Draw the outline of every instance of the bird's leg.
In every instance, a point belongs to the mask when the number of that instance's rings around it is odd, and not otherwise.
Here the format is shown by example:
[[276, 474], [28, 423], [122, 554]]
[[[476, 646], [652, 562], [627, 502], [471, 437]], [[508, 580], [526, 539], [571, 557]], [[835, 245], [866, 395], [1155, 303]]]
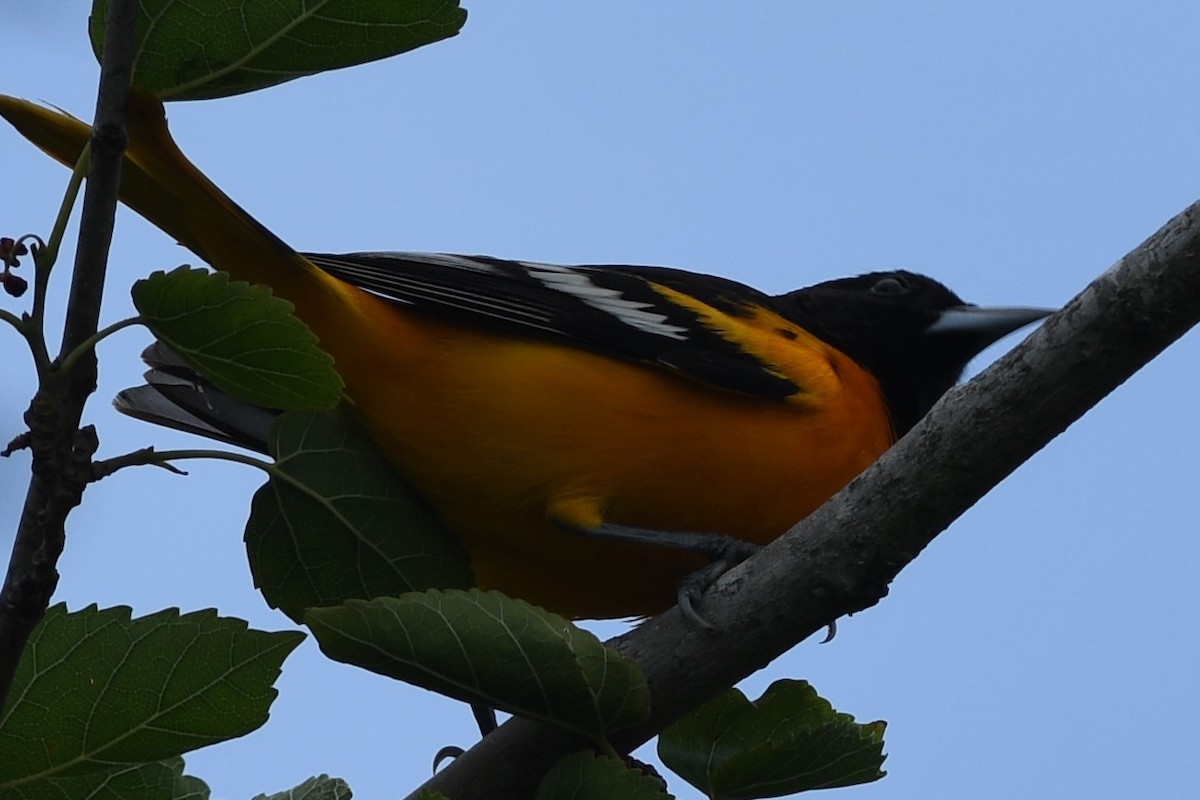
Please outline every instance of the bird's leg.
[[471, 709], [481, 733], [481, 737], [485, 737], [497, 729], [498, 725], [495, 709], [487, 705], [472, 704]]
[[646, 544], [697, 553], [708, 559], [710, 564], [684, 578], [678, 589], [677, 602], [685, 619], [700, 628], [713, 629], [712, 625], [697, 612], [696, 608], [705, 590], [723, 574], [761, 549], [760, 545], [727, 535], [687, 532], [653, 530], [608, 523], [604, 523], [596, 527], [579, 531], [588, 535], [604, 537], [612, 540]]

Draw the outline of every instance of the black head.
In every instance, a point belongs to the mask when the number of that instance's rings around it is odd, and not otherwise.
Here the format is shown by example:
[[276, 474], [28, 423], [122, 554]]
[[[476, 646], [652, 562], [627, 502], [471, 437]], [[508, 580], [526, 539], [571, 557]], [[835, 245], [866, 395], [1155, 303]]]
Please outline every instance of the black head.
[[968, 304], [939, 282], [925, 276], [905, 271], [890, 271], [825, 282], [777, 297], [780, 311], [866, 368], [879, 382], [891, 412], [898, 437], [908, 431], [961, 376], [970, 359], [1009, 332], [1049, 315], [1053, 310], [1021, 308], [983, 308]]

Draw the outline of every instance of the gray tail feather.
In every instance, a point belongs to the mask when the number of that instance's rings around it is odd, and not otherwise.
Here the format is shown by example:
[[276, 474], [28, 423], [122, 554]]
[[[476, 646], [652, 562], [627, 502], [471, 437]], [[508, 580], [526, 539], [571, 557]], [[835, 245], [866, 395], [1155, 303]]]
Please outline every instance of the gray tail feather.
[[235, 399], [199, 375], [161, 342], [156, 342], [142, 352], [142, 358], [151, 368], [143, 375], [148, 384], [120, 391], [112, 402], [117, 411], [137, 419], [221, 441], [266, 454], [269, 428], [280, 413]]

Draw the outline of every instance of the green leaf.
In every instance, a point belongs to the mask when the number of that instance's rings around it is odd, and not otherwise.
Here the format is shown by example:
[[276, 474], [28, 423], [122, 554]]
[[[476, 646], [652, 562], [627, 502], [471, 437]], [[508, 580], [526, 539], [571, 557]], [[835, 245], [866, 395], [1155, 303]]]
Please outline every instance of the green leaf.
[[345, 781], [339, 778], [333, 778], [325, 774], [320, 774], [309, 779], [289, 790], [268, 795], [264, 794], [256, 795], [252, 800], [350, 800], [352, 794], [348, 785]]
[[471, 591], [418, 592], [395, 598], [380, 598], [369, 602], [351, 601], [339, 607], [311, 609], [305, 618], [325, 655], [471, 703], [490, 705], [521, 716], [550, 722], [600, 740], [609, 732], [644, 720], [649, 712], [649, 694], [642, 672], [592, 635], [556, 615], [496, 592]]
[[316, 336], [293, 313], [292, 303], [273, 296], [268, 288], [229, 280], [228, 274], [183, 266], [167, 273], [159, 271], [133, 285], [132, 295], [135, 306], [152, 332], [202, 375], [238, 399], [273, 409], [329, 409], [339, 404], [343, 383], [333, 367], [333, 359], [318, 347]]
[[206, 783], [201, 779], [183, 774], [184, 763], [182, 758], [174, 758], [163, 763], [174, 767], [174, 778], [172, 790], [172, 800], [210, 800], [210, 790]]
[[[228, 0], [198, 3], [181, 0], [141, 0], [136, 29], [137, 54], [133, 81], [165, 100], [209, 99], [253, 91], [312, 74], [386, 58], [456, 35], [467, 19], [457, 0]], [[94, 0], [89, 28], [93, 49], [99, 59], [106, 29], [107, 0]]]
[[118, 766], [77, 777], [36, 779], [15, 787], [4, 787], [3, 797], [7, 800], [77, 800], [82, 797], [91, 800], [208, 800], [211, 792], [202, 780], [182, 774], [184, 766], [182, 758], [173, 758], [166, 761], [144, 764]]
[[0, 788], [11, 788], [37, 779], [81, 775], [94, 771], [163, 760], [206, 745], [243, 735], [262, 725], [277, 691], [272, 687], [284, 659], [304, 638], [300, 632], [269, 633], [249, 629], [243, 620], [219, 617], [211, 610], [182, 615], [174, 608], [133, 620], [127, 607], [99, 610], [94, 606], [70, 614], [59, 604], [51, 609], [33, 634], [19, 664], [6, 711], [0, 721]]
[[836, 712], [806, 681], [783, 680], [773, 683], [759, 700], [752, 703], [738, 690], [730, 689], [661, 733], [657, 750], [664, 764], [714, 800], [741, 800], [782, 796], [813, 789], [848, 786], [875, 781], [887, 774], [882, 772], [884, 721], [858, 725], [850, 715]]
[[422, 589], [468, 587], [474, 583], [466, 554], [457, 540], [441, 529], [423, 501], [404, 484], [368, 437], [343, 412], [286, 412], [274, 423], [269, 449], [277, 461], [270, 479], [254, 496], [245, 537], [252, 573], [267, 602], [299, 622], [307, 608], [340, 604], [347, 599], [397, 595]]
[[610, 757], [598, 756], [588, 752], [581, 752], [561, 759], [545, 774], [534, 800], [640, 800], [667, 800], [672, 797], [663, 791], [661, 780], [630, 768], [620, 761]]

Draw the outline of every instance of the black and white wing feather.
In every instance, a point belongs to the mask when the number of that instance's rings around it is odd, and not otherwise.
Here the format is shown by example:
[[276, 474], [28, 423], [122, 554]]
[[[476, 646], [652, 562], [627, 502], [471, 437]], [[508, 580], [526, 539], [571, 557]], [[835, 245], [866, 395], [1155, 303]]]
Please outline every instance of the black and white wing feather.
[[345, 254], [304, 254], [319, 268], [344, 281], [412, 311], [508, 334], [552, 341], [622, 359], [653, 365], [723, 389], [780, 400], [796, 393], [798, 386], [704, 322], [695, 311], [670, 301], [656, 287], [666, 287], [695, 298], [727, 315], [746, 316], [751, 306], [772, 304], [771, 297], [735, 281], [668, 268], [607, 265], [567, 266], [460, 255], [386, 252]]

